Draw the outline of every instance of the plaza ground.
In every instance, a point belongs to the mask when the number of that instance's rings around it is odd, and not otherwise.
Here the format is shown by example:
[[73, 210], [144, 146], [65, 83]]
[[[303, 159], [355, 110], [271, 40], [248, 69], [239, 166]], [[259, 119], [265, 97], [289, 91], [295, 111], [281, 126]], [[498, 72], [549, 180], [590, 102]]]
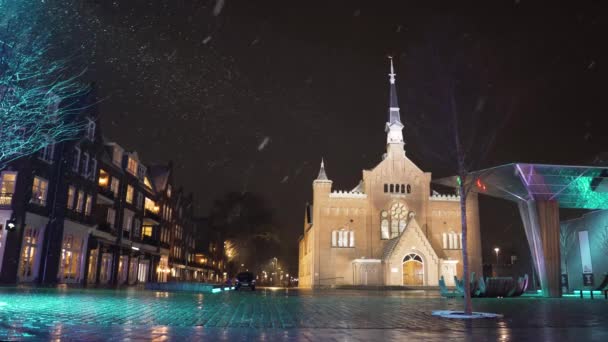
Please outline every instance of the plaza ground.
[[608, 301], [572, 298], [556, 299], [534, 298], [474, 299], [474, 310], [502, 313], [504, 318], [493, 320], [460, 321], [437, 318], [431, 315], [433, 310], [458, 310], [462, 308], [461, 299], [441, 299], [436, 291], [376, 291], [342, 290], [310, 291], [287, 289], [263, 289], [253, 292], [248, 291], [211, 294], [173, 293], [138, 290], [41, 289], [24, 288], [0, 288], [0, 340], [78, 340], [95, 341], [118, 340], [153, 340], [298, 341], [407, 341], [426, 340], [525, 341], [604, 341], [608, 340]]

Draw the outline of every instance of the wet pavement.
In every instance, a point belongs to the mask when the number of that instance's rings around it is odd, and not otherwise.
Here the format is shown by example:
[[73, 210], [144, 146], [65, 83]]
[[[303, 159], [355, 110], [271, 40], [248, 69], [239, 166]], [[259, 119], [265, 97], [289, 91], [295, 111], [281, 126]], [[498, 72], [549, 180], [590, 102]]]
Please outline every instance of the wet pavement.
[[474, 311], [496, 312], [505, 315], [501, 319], [465, 321], [442, 319], [431, 315], [433, 310], [461, 310], [462, 300], [439, 298], [436, 292], [412, 291], [357, 291], [353, 290], [315, 291], [275, 289], [211, 294], [173, 293], [137, 290], [24, 289], [0, 288], [0, 340], [73, 340], [78, 341], [139, 340], [280, 341], [395, 341], [415, 340], [442, 341], [447, 340], [502, 341], [608, 341], [608, 301], [571, 298], [557, 299], [527, 298], [497, 299], [474, 299]]

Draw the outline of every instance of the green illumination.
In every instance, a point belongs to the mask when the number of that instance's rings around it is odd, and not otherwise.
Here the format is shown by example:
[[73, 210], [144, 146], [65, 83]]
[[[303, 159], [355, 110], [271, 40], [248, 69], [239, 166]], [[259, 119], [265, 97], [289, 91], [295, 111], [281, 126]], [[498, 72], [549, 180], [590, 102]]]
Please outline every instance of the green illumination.
[[217, 293], [222, 291], [221, 288], [213, 288], [212, 291], [212, 293]]
[[578, 177], [577, 179], [573, 180], [570, 186], [569, 192], [573, 192], [578, 196], [574, 199], [573, 208], [608, 209], [608, 193], [592, 191], [591, 184], [594, 178], [595, 177]]

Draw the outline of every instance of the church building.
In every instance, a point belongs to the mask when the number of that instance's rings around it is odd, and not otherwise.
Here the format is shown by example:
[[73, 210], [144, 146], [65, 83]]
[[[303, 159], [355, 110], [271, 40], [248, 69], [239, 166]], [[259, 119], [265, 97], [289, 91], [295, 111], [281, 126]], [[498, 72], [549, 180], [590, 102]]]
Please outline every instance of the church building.
[[[381, 162], [370, 170], [363, 170], [361, 182], [350, 191], [335, 190], [322, 161], [319, 175], [313, 182], [313, 195], [312, 204], [308, 204], [305, 211], [304, 232], [299, 241], [299, 286], [303, 288], [330, 287], [344, 285], [383, 286], [437, 286], [442, 275], [448, 285], [454, 285], [454, 275], [462, 279], [462, 244], [460, 204], [458, 195], [441, 195], [431, 189], [431, 173], [422, 171], [406, 155], [402, 130], [404, 126], [401, 121], [396, 89], [394, 68], [391, 60], [389, 79], [390, 97], [388, 117], [385, 127], [387, 135], [386, 151]], [[471, 192], [467, 199], [468, 242], [470, 270], [481, 275], [481, 248], [477, 194]]]

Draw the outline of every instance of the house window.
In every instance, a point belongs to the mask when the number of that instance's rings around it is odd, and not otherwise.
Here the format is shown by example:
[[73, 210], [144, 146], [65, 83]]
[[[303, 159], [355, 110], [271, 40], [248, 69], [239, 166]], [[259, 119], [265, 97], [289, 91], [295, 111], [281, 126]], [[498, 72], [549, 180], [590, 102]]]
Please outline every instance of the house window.
[[139, 180], [143, 182], [144, 182], [145, 179], [146, 169], [143, 165], [140, 164], [137, 170], [137, 175]]
[[83, 155], [83, 166], [82, 175], [86, 178], [88, 178], [89, 166], [89, 154], [88, 152], [84, 152]]
[[118, 178], [114, 177], [112, 177], [110, 187], [110, 189], [116, 198], [118, 196], [119, 190], [120, 181]]
[[144, 184], [147, 188], [152, 189], [152, 186], [150, 182], [148, 177], [144, 177]]
[[137, 192], [137, 197], [136, 204], [138, 209], [143, 209], [143, 194], [141, 192]]
[[112, 208], [108, 208], [107, 212], [106, 221], [112, 229], [113, 227], [114, 229], [115, 225], [116, 211]]
[[390, 193], [394, 193], [394, 184], [390, 184]]
[[452, 232], [442, 234], [443, 249], [460, 249], [462, 248], [462, 244], [461, 242], [462, 238], [462, 234], [458, 234], [452, 231]]
[[76, 191], [74, 186], [69, 186], [68, 190], [67, 207], [69, 209], [73, 209], [74, 207], [74, 203]]
[[125, 198], [127, 203], [132, 204], [133, 202], [134, 189], [131, 185], [127, 185], [126, 198]]
[[114, 146], [113, 151], [112, 162], [119, 167], [122, 167], [122, 163], [123, 149], [118, 146]]
[[2, 172], [0, 175], [0, 206], [4, 206], [11, 205], [13, 196], [15, 189], [17, 174], [16, 172]]
[[34, 262], [37, 258], [38, 244], [38, 239], [40, 230], [27, 227], [24, 233], [23, 241], [22, 252], [19, 265], [18, 275], [20, 280], [24, 280], [31, 279], [35, 274], [34, 266]]
[[138, 164], [137, 160], [129, 156], [128, 158], [127, 171], [131, 173], [132, 175], [137, 176]]
[[134, 218], [136, 219], [133, 219], [133, 235], [134, 237], [138, 237], [140, 236], [141, 226], [141, 222], [138, 218]]
[[355, 240], [354, 231], [341, 229], [342, 230], [336, 230], [332, 231], [332, 247], [346, 248], [350, 248], [355, 247]]
[[79, 213], [83, 211], [84, 201], [84, 192], [82, 191], [78, 191], [77, 201], [76, 206], [76, 212], [80, 212]]
[[153, 226], [143, 226], [142, 229], [142, 237], [152, 237], [153, 230]]
[[31, 202], [42, 206], [46, 205], [47, 194], [48, 188], [48, 181], [42, 178], [35, 176], [32, 187], [32, 195]]
[[133, 218], [133, 212], [129, 210], [125, 209], [124, 211], [123, 218], [123, 230], [129, 232], [131, 231], [131, 229]]
[[62, 281], [67, 281], [67, 282], [79, 280], [80, 274], [80, 262], [82, 251], [82, 239], [80, 239], [71, 234], [64, 236], [62, 251], [62, 255], [59, 274]]
[[85, 210], [85, 214], [86, 216], [90, 216], [91, 215], [92, 207], [92, 203], [93, 199], [92, 195], [86, 195]]
[[384, 184], [384, 193], [387, 193], [388, 191], [388, 184]]
[[49, 142], [49, 144], [44, 147], [40, 152], [40, 156], [39, 157], [40, 159], [49, 163], [52, 163], [53, 161], [55, 145], [54, 142]]
[[406, 185], [402, 184], [399, 186], [401, 187], [401, 191], [399, 192], [404, 193], [405, 193], [405, 186]]
[[89, 172], [90, 170], [89, 176], [90, 174], [90, 179], [94, 181], [96, 176], [97, 170], [97, 159], [92, 157]]
[[90, 118], [87, 118], [87, 132], [86, 136], [89, 140], [94, 141], [95, 137], [95, 131], [96, 125], [95, 121]]
[[74, 147], [73, 157], [72, 164], [72, 171], [74, 172], [78, 172], [79, 170], [80, 158], [80, 154], [81, 152], [79, 147]]
[[109, 175], [105, 170], [101, 169], [99, 171], [98, 185], [101, 187], [107, 188], [109, 184], [110, 180], [110, 176]]
[[408, 183], [407, 188], [407, 192], [408, 194], [411, 193], [411, 187]]
[[145, 209], [155, 214], [158, 214], [159, 210], [159, 208], [154, 201], [147, 197], [145, 199]]

